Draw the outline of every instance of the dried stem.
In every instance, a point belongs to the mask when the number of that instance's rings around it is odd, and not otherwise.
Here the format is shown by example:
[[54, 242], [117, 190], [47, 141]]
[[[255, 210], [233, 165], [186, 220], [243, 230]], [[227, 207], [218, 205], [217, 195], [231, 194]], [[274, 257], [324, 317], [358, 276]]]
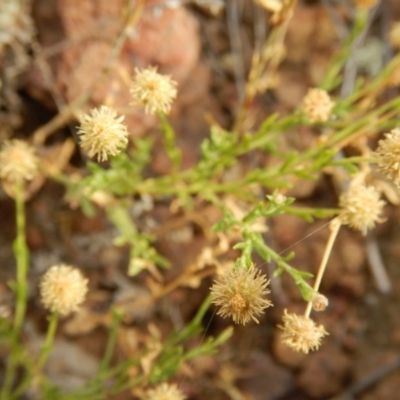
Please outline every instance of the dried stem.
[[[325, 271], [328, 260], [338, 233], [341, 226], [341, 222], [337, 217], [331, 221], [330, 226], [330, 235], [322, 258], [314, 284], [313, 288], [316, 293], [319, 289], [320, 284]], [[306, 310], [304, 314], [305, 317], [309, 317], [312, 307], [312, 301], [309, 301]]]

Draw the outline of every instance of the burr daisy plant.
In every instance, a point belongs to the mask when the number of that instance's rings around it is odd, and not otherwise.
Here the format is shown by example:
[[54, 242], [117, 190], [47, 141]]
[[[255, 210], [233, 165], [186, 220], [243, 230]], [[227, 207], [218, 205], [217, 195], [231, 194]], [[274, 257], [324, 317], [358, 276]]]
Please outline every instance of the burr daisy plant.
[[[0, 394], [0, 399], [15, 399], [33, 389], [37, 398], [78, 399], [98, 399], [128, 391], [143, 399], [182, 400], [189, 397], [174, 380], [181, 365], [198, 356], [213, 353], [233, 335], [230, 326], [216, 337], [209, 337], [195, 348], [188, 349], [188, 341], [202, 331], [202, 321], [210, 307], [217, 309], [215, 318], [227, 318], [234, 324], [246, 325], [261, 322], [273, 303], [274, 295], [272, 281], [284, 274], [294, 281], [304, 305], [304, 313], [294, 313], [285, 309], [280, 311], [281, 321], [275, 324], [283, 344], [296, 352], [308, 353], [319, 349], [329, 338], [329, 327], [324, 327], [313, 313], [329, 310], [329, 294], [321, 293], [321, 285], [339, 231], [345, 226], [364, 236], [384, 222], [385, 188], [399, 186], [400, 122], [398, 115], [400, 97], [383, 96], [393, 82], [393, 73], [400, 68], [400, 56], [396, 54], [377, 76], [360, 79], [349, 94], [341, 93], [346, 60], [366, 28], [374, 1], [355, 1], [355, 17], [353, 29], [329, 65], [319, 87], [310, 87], [300, 104], [289, 113], [267, 115], [259, 125], [252, 116], [250, 107], [259, 93], [276, 88], [280, 65], [285, 55], [284, 35], [296, 1], [254, 0], [269, 15], [272, 32], [252, 58], [243, 103], [238, 107], [231, 129], [223, 128], [210, 118], [210, 134], [200, 145], [198, 162], [188, 168], [182, 167], [182, 155], [169, 116], [180, 96], [179, 87], [173, 76], [165, 75], [154, 65], [135, 69], [129, 81], [129, 90], [132, 100], [125, 106], [156, 118], [163, 139], [163, 151], [171, 166], [166, 174], [149, 173], [155, 142], [151, 137], [136, 137], [128, 128], [123, 111], [104, 103], [91, 108], [78, 102], [79, 110], [74, 109], [70, 117], [76, 116], [76, 142], [86, 163], [84, 171], [71, 168], [48, 169], [39, 155], [44, 143], [15, 139], [4, 142], [0, 149], [0, 175], [4, 188], [16, 205], [16, 237], [13, 249], [16, 261], [15, 280], [9, 285], [15, 296], [15, 307], [10, 318], [2, 318], [0, 334], [4, 337], [9, 357]], [[29, 298], [28, 277], [30, 266], [26, 234], [26, 203], [34, 191], [30, 185], [38, 178], [60, 182], [66, 189], [66, 200], [90, 217], [101, 207], [115, 229], [114, 246], [130, 250], [124, 271], [133, 281], [141, 274], [151, 277], [146, 282], [150, 293], [143, 303], [153, 303], [181, 286], [196, 290], [205, 279], [209, 292], [193, 319], [182, 328], [162, 340], [156, 328], [149, 323], [153, 341], [135, 358], [121, 361], [116, 355], [120, 331], [128, 324], [131, 311], [120, 299], [113, 299], [101, 324], [108, 329], [108, 341], [96, 375], [81, 387], [69, 393], [60, 393], [46, 378], [45, 366], [55, 341], [59, 319], [81, 313], [89, 293], [90, 282], [84, 271], [67, 264], [62, 259], [44, 273], [38, 284], [43, 310], [49, 320], [43, 345], [36, 355], [24, 348], [24, 326]], [[175, 266], [161, 250], [156, 250], [157, 231], [144, 230], [136, 224], [133, 210], [139, 206], [150, 212], [155, 204], [167, 205], [171, 213], [178, 210], [196, 217], [211, 208], [218, 216], [207, 231], [208, 243], [176, 279], [167, 284], [162, 283], [163, 270]], [[311, 222], [319, 218], [327, 221], [328, 240], [316, 274], [294, 268], [293, 253], [280, 254], [266, 239], [266, 233], [270, 233], [270, 222], [283, 213]], [[339, 181], [335, 207], [305, 206], [290, 193], [297, 181], [319, 180], [323, 175]], [[314, 141], [299, 149], [289, 146], [286, 137], [291, 131], [301, 133], [304, 128], [318, 133]], [[244, 158], [255, 159], [260, 156], [274, 161], [267, 165], [259, 164], [235, 174], [235, 169]], [[347, 157], [345, 149], [354, 144], [355, 154]], [[397, 45], [395, 26], [390, 39]], [[264, 272], [266, 264], [275, 266], [273, 271]], [[371, 139], [379, 138], [376, 146]]]

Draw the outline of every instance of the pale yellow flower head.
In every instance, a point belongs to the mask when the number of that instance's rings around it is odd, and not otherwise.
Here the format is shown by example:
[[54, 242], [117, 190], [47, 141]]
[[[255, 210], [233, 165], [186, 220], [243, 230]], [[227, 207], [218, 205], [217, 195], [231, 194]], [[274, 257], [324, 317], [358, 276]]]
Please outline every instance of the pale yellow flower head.
[[142, 70], [135, 68], [135, 75], [130, 87], [130, 90], [134, 103], [143, 106], [147, 114], [154, 114], [161, 112], [165, 114], [169, 114], [173, 101], [177, 95], [176, 82], [166, 75], [160, 75], [155, 67], [150, 67]]
[[349, 186], [348, 190], [341, 195], [339, 199], [339, 205], [343, 211], [340, 217], [340, 222], [356, 230], [360, 230], [364, 236], [366, 234], [368, 229], [373, 229], [376, 223], [384, 222], [384, 220], [381, 216], [385, 202], [380, 197], [380, 193], [374, 186], [366, 186], [362, 183], [354, 180]]
[[144, 400], [185, 400], [186, 398], [178, 388], [175, 384], [162, 383], [155, 388], [147, 391], [143, 399]]
[[120, 153], [121, 150], [127, 146], [128, 140], [128, 134], [126, 126], [123, 124], [124, 116], [118, 116], [114, 110], [104, 105], [99, 108], [93, 109], [90, 114], [83, 115], [80, 119], [80, 126], [77, 133], [80, 137], [80, 146], [88, 153], [89, 157], [97, 156], [97, 161], [106, 161], [109, 156], [114, 156]]
[[53, 312], [58, 312], [60, 315], [65, 316], [77, 310], [86, 298], [88, 279], [83, 276], [79, 269], [63, 264], [52, 266], [43, 276], [40, 283], [40, 291], [43, 305], [47, 309]]
[[16, 139], [5, 141], [0, 152], [0, 178], [9, 183], [21, 183], [25, 181], [32, 180], [38, 171], [38, 157], [36, 156], [34, 148], [29, 145], [26, 142]]
[[380, 168], [387, 177], [393, 181], [396, 185], [400, 187], [400, 129], [396, 128], [389, 133], [386, 133], [384, 139], [379, 141], [378, 147], [376, 151], [376, 154], [378, 158], [378, 164]]
[[248, 322], [252, 320], [258, 323], [257, 316], [263, 313], [264, 309], [272, 305], [271, 302], [263, 297], [270, 292], [267, 288], [269, 282], [264, 275], [260, 275], [260, 271], [254, 267], [248, 268], [239, 268], [235, 267], [219, 277], [211, 288], [211, 293], [214, 304], [221, 307], [217, 314], [225, 318], [231, 316], [235, 323], [244, 325]]
[[334, 104], [329, 95], [325, 90], [317, 88], [312, 88], [308, 90], [308, 91], [302, 102], [302, 109], [304, 113], [308, 119], [311, 123], [326, 122], [329, 118], [331, 114]]
[[302, 315], [292, 314], [284, 310], [283, 322], [283, 326], [279, 326], [283, 331], [281, 339], [283, 343], [295, 351], [301, 351], [307, 355], [310, 351], [317, 350], [321, 343], [321, 339], [328, 334], [322, 325], [317, 326], [315, 322], [311, 319]]

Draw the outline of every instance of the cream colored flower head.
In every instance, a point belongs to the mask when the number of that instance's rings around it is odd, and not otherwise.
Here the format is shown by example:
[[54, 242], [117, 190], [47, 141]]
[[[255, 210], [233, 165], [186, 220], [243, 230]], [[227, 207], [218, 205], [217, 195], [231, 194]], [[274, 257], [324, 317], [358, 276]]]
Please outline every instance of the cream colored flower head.
[[216, 305], [221, 307], [217, 314], [222, 316], [223, 318], [231, 316], [235, 323], [244, 325], [248, 322], [252, 320], [258, 323], [259, 322], [256, 317], [262, 314], [264, 309], [272, 305], [271, 302], [263, 297], [270, 292], [267, 288], [269, 282], [264, 275], [260, 275], [260, 271], [254, 267], [248, 268], [241, 268], [235, 267], [219, 277], [211, 288], [212, 301]]
[[53, 312], [58, 312], [60, 315], [65, 316], [77, 310], [85, 299], [88, 289], [88, 279], [83, 276], [79, 269], [63, 264], [52, 266], [43, 276], [40, 283], [40, 291], [43, 305], [47, 309]]
[[366, 186], [362, 183], [355, 180], [350, 185], [347, 191], [342, 194], [339, 199], [339, 205], [342, 210], [340, 217], [340, 221], [345, 225], [347, 225], [356, 230], [361, 231], [363, 235], [366, 235], [368, 229], [373, 229], [376, 223], [384, 222], [384, 220], [381, 216], [385, 202], [380, 197], [380, 193], [374, 186]]
[[325, 90], [317, 88], [312, 88], [308, 90], [308, 91], [302, 102], [302, 109], [304, 113], [308, 119], [311, 123], [326, 122], [329, 118], [331, 114], [334, 104], [329, 95]]
[[386, 133], [384, 139], [379, 141], [378, 147], [376, 151], [376, 155], [378, 158], [378, 164], [380, 168], [386, 176], [390, 179], [400, 188], [400, 129], [396, 128], [389, 133]]
[[123, 124], [124, 116], [118, 116], [114, 110], [104, 105], [99, 108], [93, 109], [90, 114], [83, 115], [80, 119], [80, 126], [77, 133], [80, 137], [80, 146], [88, 153], [89, 157], [93, 157], [97, 156], [97, 161], [106, 161], [109, 156], [114, 156], [120, 153], [120, 151], [126, 147], [128, 142], [128, 133], [125, 124]]
[[295, 351], [301, 351], [307, 355], [310, 351], [317, 350], [321, 343], [321, 339], [328, 334], [322, 325], [317, 326], [315, 322], [311, 319], [302, 315], [291, 314], [284, 310], [283, 322], [283, 326], [279, 326], [283, 331], [281, 339], [283, 343]]
[[38, 157], [36, 156], [34, 148], [29, 145], [26, 142], [16, 139], [5, 141], [0, 152], [0, 178], [9, 183], [21, 183], [25, 181], [32, 180], [38, 171]]
[[151, 67], [142, 70], [135, 68], [135, 75], [130, 87], [130, 91], [135, 104], [143, 106], [147, 114], [154, 114], [161, 112], [165, 114], [169, 114], [173, 101], [177, 95], [176, 82], [166, 75], [162, 75], [157, 72], [157, 68]]
[[175, 384], [162, 383], [155, 388], [147, 391], [143, 399], [144, 400], [185, 400], [186, 398], [178, 388]]

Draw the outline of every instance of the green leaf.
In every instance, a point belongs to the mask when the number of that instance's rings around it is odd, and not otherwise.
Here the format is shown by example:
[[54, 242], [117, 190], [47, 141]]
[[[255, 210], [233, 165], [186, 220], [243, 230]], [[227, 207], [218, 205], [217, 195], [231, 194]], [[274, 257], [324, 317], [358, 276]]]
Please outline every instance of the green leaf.
[[96, 213], [96, 209], [90, 199], [85, 196], [82, 196], [80, 200], [80, 206], [84, 215], [88, 217], [94, 217]]
[[273, 277], [276, 278], [277, 278], [283, 274], [284, 273], [284, 269], [280, 267], [278, 267], [273, 273]]
[[225, 208], [223, 211], [223, 219], [215, 224], [213, 225], [212, 230], [214, 232], [226, 231], [233, 227], [235, 225], [239, 222], [235, 219], [234, 215], [229, 209]]
[[313, 171], [315, 172], [310, 171], [307, 169], [298, 169], [300, 170], [296, 170], [293, 172], [295, 176], [296, 176], [299, 178], [312, 181], [317, 179], [318, 178], [320, 174], [318, 173], [321, 171]]
[[233, 327], [227, 327], [221, 334], [215, 338], [210, 337], [199, 346], [191, 350], [185, 354], [185, 360], [189, 360], [197, 357], [203, 355], [215, 354], [218, 349], [218, 347], [225, 343], [233, 334]]
[[307, 302], [309, 302], [311, 299], [314, 293], [314, 291], [310, 285], [300, 278], [297, 280], [296, 281], [296, 285], [297, 285], [299, 289], [303, 299]]
[[312, 278], [314, 277], [314, 274], [311, 273], [306, 271], [297, 270], [297, 274], [301, 277], [305, 279]]
[[286, 173], [297, 163], [298, 159], [299, 156], [297, 151], [292, 151], [287, 155], [285, 160], [281, 167], [280, 167], [279, 171], [281, 174], [285, 174]]
[[358, 173], [359, 171], [359, 167], [354, 164], [347, 163], [343, 163], [341, 166], [343, 169], [351, 175], [354, 175]]
[[285, 261], [289, 261], [295, 258], [295, 253], [296, 252], [292, 251], [285, 256], [280, 255], [281, 259]]
[[330, 162], [336, 153], [336, 150], [332, 149], [330, 149], [323, 151], [314, 161], [312, 167], [314, 170], [319, 171], [325, 167], [326, 166], [330, 164]]

